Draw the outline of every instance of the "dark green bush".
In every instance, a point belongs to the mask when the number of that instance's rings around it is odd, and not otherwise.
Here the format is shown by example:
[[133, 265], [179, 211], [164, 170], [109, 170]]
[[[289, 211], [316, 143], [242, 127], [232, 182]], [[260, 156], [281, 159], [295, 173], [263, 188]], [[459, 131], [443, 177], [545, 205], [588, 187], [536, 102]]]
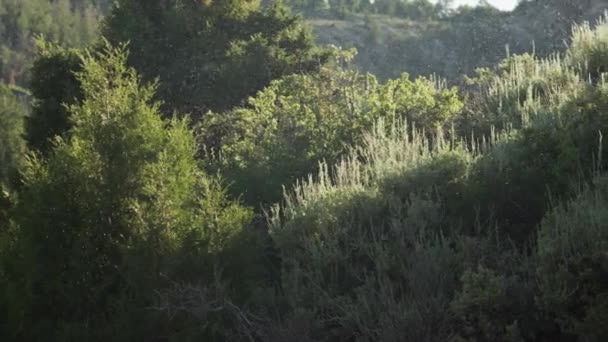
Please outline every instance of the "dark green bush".
[[0, 83], [0, 187], [12, 187], [18, 177], [18, 171], [23, 164], [26, 151], [25, 142], [23, 138], [24, 128], [24, 124], [27, 113], [27, 108], [25, 103], [16, 96], [10, 87]]
[[323, 64], [329, 55], [328, 51], [317, 47], [310, 31], [299, 17], [290, 14], [286, 8], [279, 3], [267, 8], [260, 7], [260, 1], [225, 0], [221, 1], [200, 1], [120, 0], [104, 23], [103, 33], [113, 44], [129, 42], [130, 53], [129, 63], [139, 71], [146, 80], [160, 79], [159, 96], [164, 102], [164, 110], [168, 115], [173, 112], [188, 113], [197, 118], [203, 116], [208, 110], [223, 111], [244, 104], [248, 97], [267, 86], [273, 80], [287, 75], [304, 73], [316, 70]]
[[83, 97], [81, 86], [77, 78], [76, 74], [82, 70], [82, 64], [78, 54], [78, 50], [72, 49], [65, 49], [50, 43], [38, 40], [38, 53], [32, 65], [30, 87], [34, 101], [31, 115], [27, 118], [27, 137], [29, 148], [46, 154], [51, 149], [53, 140], [57, 137], [65, 137], [72, 124], [69, 114], [68, 106], [78, 103]]
[[605, 324], [608, 313], [608, 290], [606, 279], [608, 272], [608, 245], [608, 188], [605, 176], [597, 178], [592, 188], [584, 189], [577, 198], [564, 205], [560, 205], [548, 213], [540, 226], [536, 252], [538, 259], [536, 274], [539, 286], [538, 305], [546, 312], [554, 317], [562, 331], [576, 335], [585, 341], [601, 341], [608, 338], [608, 331]]

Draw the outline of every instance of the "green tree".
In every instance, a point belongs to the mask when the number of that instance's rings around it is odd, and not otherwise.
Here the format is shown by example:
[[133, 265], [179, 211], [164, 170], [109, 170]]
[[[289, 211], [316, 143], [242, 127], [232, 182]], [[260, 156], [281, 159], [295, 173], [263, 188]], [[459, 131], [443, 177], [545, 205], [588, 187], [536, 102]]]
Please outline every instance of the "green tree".
[[[73, 125], [69, 138], [58, 137], [47, 160], [33, 157], [24, 170], [25, 182], [15, 216], [19, 229], [9, 275], [18, 291], [10, 309], [17, 317], [12, 336], [28, 340], [64, 341], [69, 340], [130, 340], [168, 334], [167, 321], [154, 321], [148, 309], [154, 303], [155, 291], [176, 277], [179, 269], [195, 270], [199, 281], [212, 271], [208, 256], [222, 250], [250, 218], [249, 211], [225, 199], [218, 181], [201, 172], [194, 157], [197, 145], [186, 119], [163, 121], [159, 116], [157, 103], [151, 102], [156, 85], [143, 85], [135, 71], [127, 66], [124, 48], [111, 48], [106, 46], [97, 53], [83, 53], [81, 62], [84, 69], [76, 75], [82, 89], [83, 101], [70, 106], [68, 111]], [[194, 262], [195, 267], [184, 266], [185, 262]]]
[[72, 0], [0, 0], [0, 79], [7, 83], [12, 84], [24, 85], [27, 81], [29, 68], [35, 52], [34, 38], [39, 35], [43, 35], [47, 39], [58, 43], [63, 46], [81, 47], [87, 44], [97, 37], [97, 29], [99, 18], [98, 11], [88, 3], [80, 3], [80, 6], [73, 6]]
[[0, 84], [0, 187], [4, 186], [8, 186], [15, 180], [18, 170], [24, 160], [24, 155], [26, 150], [24, 140], [22, 136], [24, 131], [24, 122], [27, 110], [25, 103], [14, 94], [12, 89], [3, 84]]
[[53, 139], [57, 136], [65, 136], [71, 126], [69, 106], [77, 103], [81, 100], [83, 95], [80, 83], [75, 74], [82, 71], [82, 64], [76, 49], [66, 49], [54, 44], [38, 40], [38, 53], [31, 70], [31, 80], [29, 85], [34, 99], [32, 111], [26, 122], [28, 147], [43, 153], [48, 152], [51, 147]]
[[139, 70], [147, 81], [160, 77], [159, 96], [165, 101], [166, 111], [176, 110], [200, 116], [209, 110], [225, 110], [244, 103], [247, 98], [268, 85], [270, 81], [285, 75], [316, 70], [326, 59], [327, 52], [316, 48], [310, 31], [299, 18], [290, 14], [280, 3], [263, 9], [257, 1], [236, 0], [224, 1], [200, 1], [120, 0], [105, 23], [103, 32], [112, 43], [130, 42], [129, 64]]
[[[14, 191], [17, 187], [18, 181], [18, 172], [23, 165], [25, 160], [26, 145], [22, 136], [23, 132], [24, 119], [26, 114], [26, 105], [14, 94], [12, 89], [0, 82], [0, 306], [6, 307], [3, 298], [3, 292], [6, 287], [4, 269], [2, 263], [6, 252], [12, 240], [11, 219], [11, 210], [15, 203]], [[4, 325], [0, 322], [0, 338], [3, 338]], [[5, 312], [0, 313], [0, 321], [6, 322]]]

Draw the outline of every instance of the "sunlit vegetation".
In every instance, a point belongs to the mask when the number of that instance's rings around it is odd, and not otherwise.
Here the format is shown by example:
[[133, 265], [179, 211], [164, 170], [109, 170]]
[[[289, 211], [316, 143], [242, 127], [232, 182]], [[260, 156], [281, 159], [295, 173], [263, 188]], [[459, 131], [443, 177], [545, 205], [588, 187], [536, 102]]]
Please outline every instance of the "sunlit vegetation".
[[[317, 45], [303, 18], [292, 14], [284, 4], [242, 0], [206, 1], [119, 0], [112, 9], [108, 2], [48, 1], [49, 8], [81, 19], [56, 24], [60, 29], [1, 26], [0, 34], [33, 38], [26, 49], [13, 44], [10, 48], [24, 54], [21, 77], [7, 77], [0, 90], [0, 341], [505, 341], [603, 341], [608, 339], [608, 141], [608, 21], [576, 24], [565, 48], [544, 57], [530, 53], [510, 54], [490, 67], [483, 62], [454, 86], [436, 75], [415, 72], [386, 79], [353, 67], [356, 51]], [[292, 2], [292, 6], [315, 4], [314, 15], [340, 8], [336, 16], [373, 8], [367, 1]], [[76, 39], [67, 23], [80, 23], [93, 8], [99, 15], [102, 31]], [[431, 6], [436, 15], [417, 14], [407, 20], [443, 21], [448, 7]], [[0, 9], [25, 16], [28, 2], [0, 1]], [[34, 37], [47, 32], [64, 32], [56, 36]], [[401, 4], [427, 6], [423, 0]]]

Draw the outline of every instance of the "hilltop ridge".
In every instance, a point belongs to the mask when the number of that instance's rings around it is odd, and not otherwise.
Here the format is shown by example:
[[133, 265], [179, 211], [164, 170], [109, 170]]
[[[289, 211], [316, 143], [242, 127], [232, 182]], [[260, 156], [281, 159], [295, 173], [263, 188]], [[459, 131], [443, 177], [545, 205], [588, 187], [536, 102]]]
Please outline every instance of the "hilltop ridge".
[[439, 20], [427, 20], [421, 21], [375, 14], [344, 14], [341, 19], [336, 16], [311, 16], [307, 18], [313, 29], [319, 43], [357, 49], [358, 53], [354, 63], [362, 70], [373, 73], [382, 79], [393, 78], [406, 71], [413, 76], [435, 74], [450, 79], [455, 79], [463, 75], [472, 73], [476, 68], [494, 65], [509, 53], [516, 54], [528, 52], [543, 56], [566, 48], [572, 25], [584, 21], [595, 22], [608, 8], [608, 3], [600, 0], [586, 0], [574, 2], [563, 0], [542, 0], [531, 2], [522, 2], [513, 12], [503, 12], [491, 7], [461, 8], [447, 17]]

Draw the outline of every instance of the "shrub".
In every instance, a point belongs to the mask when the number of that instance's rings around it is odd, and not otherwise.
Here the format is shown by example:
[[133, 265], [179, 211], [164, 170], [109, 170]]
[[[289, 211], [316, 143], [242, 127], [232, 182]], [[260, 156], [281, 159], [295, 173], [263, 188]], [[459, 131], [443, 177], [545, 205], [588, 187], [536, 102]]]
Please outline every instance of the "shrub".
[[539, 285], [538, 305], [548, 314], [556, 317], [562, 332], [574, 334], [587, 341], [600, 341], [608, 338], [608, 332], [604, 323], [608, 315], [607, 305], [608, 293], [605, 286], [608, 269], [608, 258], [606, 254], [608, 239], [608, 202], [606, 177], [598, 177], [593, 187], [584, 189], [578, 197], [563, 205], [558, 206], [548, 213], [539, 228], [539, 235], [536, 250], [538, 261], [536, 273]]
[[[343, 339], [396, 341], [405, 338], [413, 340], [442, 341], [449, 336], [451, 318], [448, 311], [451, 297], [457, 286], [460, 259], [453, 245], [455, 230], [446, 220], [443, 203], [433, 195], [434, 185], [454, 185], [460, 182], [473, 158], [467, 151], [438, 139], [433, 144], [424, 136], [409, 130], [406, 125], [395, 125], [390, 135], [386, 127], [381, 123], [375, 128], [375, 134], [366, 136], [364, 146], [330, 172], [324, 165], [316, 181], [311, 178], [297, 186], [282, 206], [274, 206], [270, 227], [283, 259], [283, 289], [293, 311], [303, 310], [310, 313], [318, 334]], [[433, 180], [417, 183], [417, 175], [430, 176]], [[448, 165], [461, 164], [465, 168], [452, 170]]]
[[433, 132], [439, 127], [446, 126], [463, 106], [454, 89], [447, 89], [437, 82], [422, 78], [411, 81], [406, 74], [381, 86], [370, 74], [365, 75], [335, 67], [325, 67], [317, 74], [290, 76], [276, 81], [249, 101], [250, 106], [232, 111], [224, 115], [208, 115], [203, 119], [202, 132], [206, 145], [219, 155], [218, 159], [209, 161], [212, 169], [222, 171], [228, 179], [234, 182], [234, 192], [243, 194], [248, 203], [269, 203], [280, 200], [281, 186], [290, 184], [314, 171], [318, 163], [324, 160], [331, 164], [338, 160], [346, 152], [347, 146], [360, 143], [363, 131], [370, 129], [375, 121], [381, 118], [392, 120], [408, 119], [421, 129]]
[[11, 326], [13, 338], [58, 341], [87, 339], [94, 340], [129, 340], [170, 333], [170, 320], [161, 320], [148, 309], [155, 301], [155, 291], [184, 275], [183, 269], [207, 271], [196, 276], [200, 281], [212, 279], [213, 256], [231, 244], [251, 217], [249, 211], [226, 199], [217, 179], [204, 175], [194, 158], [197, 150], [196, 142], [186, 120], [162, 121], [158, 111], [158, 104], [151, 101], [155, 86], [142, 84], [135, 71], [125, 66], [126, 54], [123, 47], [113, 48], [107, 46], [96, 53], [85, 52], [80, 58], [84, 69], [77, 76], [83, 95], [83, 101], [68, 108], [73, 125], [68, 138], [57, 138], [47, 160], [32, 155], [24, 171], [25, 183], [16, 209], [15, 220], [18, 224], [17, 240], [8, 263], [14, 271], [9, 278], [14, 289], [11, 312], [20, 316], [17, 324]]
[[572, 42], [566, 54], [566, 62], [570, 65], [579, 69], [586, 78], [590, 78], [594, 80], [600, 79], [603, 73], [608, 72], [608, 64], [606, 61], [608, 58], [608, 19], [606, 16], [599, 19], [595, 28], [591, 28], [588, 22], [573, 27], [572, 34]]

